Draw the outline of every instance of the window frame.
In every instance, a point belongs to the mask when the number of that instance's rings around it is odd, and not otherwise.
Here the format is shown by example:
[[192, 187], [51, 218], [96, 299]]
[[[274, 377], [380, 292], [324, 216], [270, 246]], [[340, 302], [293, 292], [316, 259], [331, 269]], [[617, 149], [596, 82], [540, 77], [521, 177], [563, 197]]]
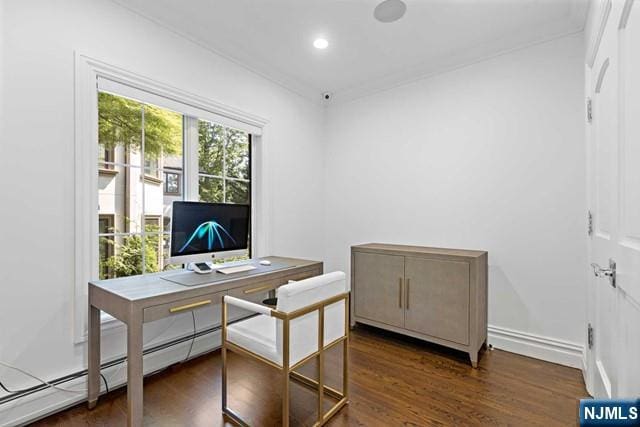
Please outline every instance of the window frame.
[[[251, 253], [255, 256], [268, 255], [270, 214], [268, 189], [270, 177], [265, 173], [267, 161], [262, 145], [266, 142], [263, 132], [268, 123], [266, 119], [218, 102], [176, 88], [176, 85], [161, 83], [156, 80], [76, 51], [75, 56], [75, 118], [75, 222], [74, 245], [75, 258], [74, 277], [75, 286], [73, 332], [75, 343], [83, 343], [87, 338], [88, 282], [97, 277], [98, 267], [99, 240], [98, 233], [97, 187], [99, 171], [98, 134], [98, 83], [101, 78], [141, 91], [153, 98], [184, 105], [191, 110], [195, 108], [206, 112], [204, 119], [216, 122], [209, 117], [221, 117], [225, 126], [230, 126], [228, 122], [245, 124], [259, 131], [251, 133], [251, 155], [254, 162], [250, 178], [253, 187], [251, 193]], [[198, 143], [197, 128], [195, 134], [185, 126], [184, 143], [187, 151], [184, 155], [183, 200], [198, 200], [197, 179], [198, 168], [197, 159], [187, 147]], [[108, 316], [102, 316], [103, 329], [121, 328], [123, 324]], [[166, 108], [156, 102], [143, 101]], [[185, 120], [194, 119], [185, 115]], [[256, 233], [257, 228], [261, 230], [260, 235]]]

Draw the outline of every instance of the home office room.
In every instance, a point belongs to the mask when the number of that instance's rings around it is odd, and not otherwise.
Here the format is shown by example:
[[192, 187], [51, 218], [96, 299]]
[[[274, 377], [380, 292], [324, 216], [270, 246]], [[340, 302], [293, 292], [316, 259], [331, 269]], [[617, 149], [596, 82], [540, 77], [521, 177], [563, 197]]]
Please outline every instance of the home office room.
[[595, 425], [637, 425], [640, 391], [640, 184], [637, 166], [640, 153], [640, 7], [635, 0], [154, 0], [3, 0], [0, 4], [0, 182], [4, 183], [0, 218], [0, 426], [208, 426]]

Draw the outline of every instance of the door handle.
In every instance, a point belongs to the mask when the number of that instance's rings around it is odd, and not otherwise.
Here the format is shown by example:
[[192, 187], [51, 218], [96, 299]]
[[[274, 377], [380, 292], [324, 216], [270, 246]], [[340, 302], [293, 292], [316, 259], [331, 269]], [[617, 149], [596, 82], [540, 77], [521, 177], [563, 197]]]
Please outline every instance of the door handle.
[[405, 300], [405, 306], [406, 310], [409, 310], [409, 306], [410, 306], [409, 302], [410, 298], [410, 279], [408, 278], [406, 278]]
[[399, 278], [398, 285], [399, 294], [398, 303], [398, 307], [401, 308], [402, 308], [402, 278]]
[[609, 268], [604, 268], [600, 266], [596, 263], [591, 263], [591, 267], [593, 268], [595, 276], [600, 278], [604, 277], [608, 278], [609, 281], [612, 287], [616, 288], [616, 263], [614, 259], [609, 259]]

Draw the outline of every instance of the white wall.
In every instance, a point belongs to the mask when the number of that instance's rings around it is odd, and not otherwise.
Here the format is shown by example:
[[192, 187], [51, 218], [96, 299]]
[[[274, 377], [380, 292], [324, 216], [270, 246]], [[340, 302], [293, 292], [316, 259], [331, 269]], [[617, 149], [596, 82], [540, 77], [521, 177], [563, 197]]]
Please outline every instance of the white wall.
[[[326, 268], [349, 270], [349, 246], [366, 242], [384, 242], [487, 250], [489, 254], [489, 319], [494, 331], [515, 332], [510, 348], [530, 353], [537, 351], [530, 346], [541, 335], [548, 351], [572, 351], [570, 361], [543, 353], [538, 355], [555, 361], [579, 366], [579, 351], [584, 339], [584, 296], [586, 255], [585, 160], [583, 120], [583, 42], [580, 34], [523, 49], [328, 109], [326, 158]], [[504, 346], [504, 337], [493, 341]]]
[[[321, 259], [323, 254], [322, 241], [322, 148], [321, 144], [322, 108], [299, 96], [109, 1], [68, 0], [64, 2], [2, 0], [4, 15], [0, 35], [4, 42], [2, 76], [5, 90], [1, 104], [6, 113], [4, 130], [1, 135], [0, 182], [7, 186], [0, 197], [1, 250], [0, 265], [0, 359], [48, 379], [86, 368], [85, 345], [73, 344], [74, 277], [74, 50], [136, 73], [268, 119], [264, 140], [268, 175], [265, 179], [269, 196], [270, 226], [259, 232], [268, 234], [270, 253]], [[0, 406], [0, 424], [14, 422], [37, 408], [55, 407], [57, 401], [52, 398], [39, 400], [30, 406], [20, 402]], [[191, 316], [183, 316], [165, 333], [168, 322], [155, 322], [144, 329], [146, 338], [161, 334], [154, 343], [191, 330]], [[124, 352], [123, 331], [118, 330], [104, 335], [103, 358], [113, 357]], [[13, 388], [33, 385], [34, 381], [0, 367], [0, 378]], [[199, 324], [206, 323], [209, 313], [199, 312]], [[69, 395], [58, 393], [61, 399], [70, 399]], [[184, 357], [185, 349], [175, 356]]]

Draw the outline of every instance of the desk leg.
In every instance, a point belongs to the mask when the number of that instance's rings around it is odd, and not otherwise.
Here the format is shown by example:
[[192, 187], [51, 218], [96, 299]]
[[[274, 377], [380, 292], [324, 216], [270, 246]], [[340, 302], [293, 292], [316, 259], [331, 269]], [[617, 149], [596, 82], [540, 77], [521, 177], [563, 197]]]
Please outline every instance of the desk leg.
[[88, 327], [88, 408], [92, 409], [96, 406], [100, 390], [100, 356], [101, 352], [100, 347], [101, 335], [100, 314], [100, 310], [89, 304]]
[[132, 313], [130, 317], [127, 329], [127, 382], [128, 380], [127, 388], [128, 414], [127, 425], [130, 427], [137, 427], [142, 426], [143, 422], [143, 325], [141, 313]]

